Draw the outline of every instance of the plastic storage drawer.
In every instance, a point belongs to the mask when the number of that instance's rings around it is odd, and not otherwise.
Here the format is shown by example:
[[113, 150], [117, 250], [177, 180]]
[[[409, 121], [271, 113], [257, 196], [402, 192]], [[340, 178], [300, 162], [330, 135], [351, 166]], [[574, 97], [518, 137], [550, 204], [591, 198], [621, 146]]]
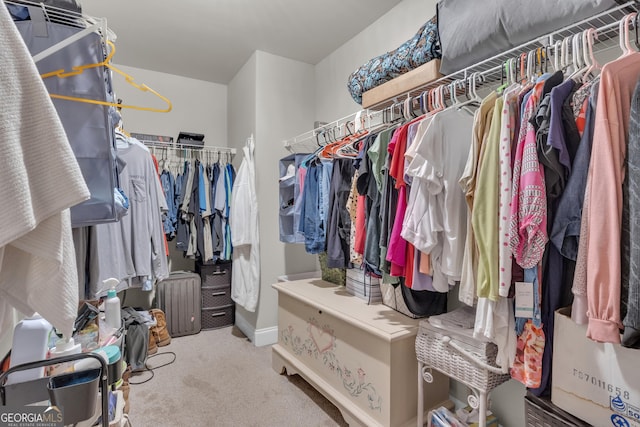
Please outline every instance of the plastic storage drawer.
[[235, 306], [233, 305], [229, 305], [224, 307], [206, 308], [202, 309], [201, 316], [201, 321], [202, 329], [215, 329], [233, 325], [234, 324]]
[[229, 305], [233, 304], [231, 297], [231, 287], [228, 285], [222, 285], [224, 286], [210, 287], [201, 287], [202, 301], [202, 308], [209, 308], [220, 307]]

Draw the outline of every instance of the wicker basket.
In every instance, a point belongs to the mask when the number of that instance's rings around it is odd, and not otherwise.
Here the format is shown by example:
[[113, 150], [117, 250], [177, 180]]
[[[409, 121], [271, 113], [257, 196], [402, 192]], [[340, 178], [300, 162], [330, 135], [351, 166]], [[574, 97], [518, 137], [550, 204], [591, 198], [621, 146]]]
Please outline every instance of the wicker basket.
[[539, 398], [529, 393], [525, 397], [525, 409], [526, 427], [586, 427], [591, 425], [566, 412], [556, 406], [547, 399]]
[[430, 324], [426, 318], [420, 322], [419, 329], [416, 339], [416, 354], [419, 361], [476, 390], [488, 393], [494, 388], [510, 379], [510, 375], [501, 373], [495, 363], [497, 352], [497, 347], [494, 343], [480, 341], [472, 337], [472, 330], [461, 330], [454, 332], [439, 328]]

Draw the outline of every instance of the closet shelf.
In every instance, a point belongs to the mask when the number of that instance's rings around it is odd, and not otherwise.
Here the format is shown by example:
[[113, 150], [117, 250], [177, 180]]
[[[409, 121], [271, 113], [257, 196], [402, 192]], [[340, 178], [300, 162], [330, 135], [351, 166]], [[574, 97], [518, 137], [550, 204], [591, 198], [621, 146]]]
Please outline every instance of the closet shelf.
[[502, 74], [502, 65], [511, 59], [519, 57], [522, 53], [533, 52], [540, 48], [552, 49], [556, 42], [580, 33], [590, 28], [598, 30], [598, 38], [595, 46], [607, 46], [607, 41], [617, 37], [617, 27], [620, 20], [627, 14], [636, 11], [637, 1], [627, 1], [627, 2], [596, 15], [534, 39], [463, 69], [437, 79], [425, 82], [408, 91], [400, 92], [386, 100], [369, 106], [366, 108], [377, 110], [387, 108], [396, 103], [402, 102], [408, 97], [415, 98], [427, 90], [459, 80], [464, 81], [474, 74], [481, 76], [485, 84], [499, 82]]
[[[565, 38], [578, 34], [590, 28], [597, 29], [598, 36], [594, 46], [596, 51], [602, 51], [611, 45], [610, 41], [617, 37], [617, 29], [619, 21], [627, 14], [636, 11], [637, 1], [628, 1], [620, 5], [581, 21], [537, 38], [477, 63], [461, 70], [433, 80], [431, 73], [420, 73], [418, 68], [414, 71], [425, 80], [420, 81], [415, 75], [409, 76], [411, 89], [407, 90], [402, 83], [396, 84], [393, 80], [380, 87], [387, 85], [378, 101], [369, 100], [364, 109], [297, 136], [284, 141], [285, 148], [292, 152], [310, 152], [324, 143], [323, 137], [344, 125], [347, 122], [355, 122], [364, 121], [365, 126], [372, 127], [379, 123], [378, 119], [383, 120], [386, 113], [392, 113], [408, 98], [416, 98], [428, 90], [457, 81], [464, 82], [472, 76], [481, 77], [481, 84], [486, 85], [500, 83], [502, 76], [503, 64], [511, 59], [518, 58], [523, 54], [534, 52], [538, 49], [544, 49], [548, 56], [554, 50], [554, 46]], [[396, 87], [396, 94], [390, 89]], [[435, 61], [431, 61], [423, 65], [427, 65]]]
[[71, 26], [89, 27], [95, 25], [99, 26], [105, 37], [110, 41], [115, 42], [117, 38], [116, 34], [110, 29], [106, 27], [106, 19], [93, 17], [83, 13], [30, 0], [4, 0], [5, 4], [18, 6], [33, 7], [41, 9], [46, 19], [52, 22], [56, 22]]

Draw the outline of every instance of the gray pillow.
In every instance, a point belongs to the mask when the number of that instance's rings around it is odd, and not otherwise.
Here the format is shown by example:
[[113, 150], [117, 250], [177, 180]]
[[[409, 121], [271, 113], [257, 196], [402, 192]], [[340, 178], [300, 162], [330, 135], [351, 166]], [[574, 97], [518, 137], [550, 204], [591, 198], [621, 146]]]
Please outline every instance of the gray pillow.
[[441, 73], [449, 74], [469, 66], [540, 36], [587, 18], [617, 5], [616, 0], [481, 0], [439, 0], [438, 5], [438, 28], [442, 50]]

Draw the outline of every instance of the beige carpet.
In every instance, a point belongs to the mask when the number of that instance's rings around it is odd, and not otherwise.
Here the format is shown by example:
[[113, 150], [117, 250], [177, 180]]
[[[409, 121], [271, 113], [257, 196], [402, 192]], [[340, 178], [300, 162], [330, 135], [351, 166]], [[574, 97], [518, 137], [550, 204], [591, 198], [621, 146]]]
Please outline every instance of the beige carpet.
[[[153, 379], [143, 384], [131, 385], [130, 398], [130, 419], [133, 427], [154, 426], [292, 426], [347, 426], [336, 407], [298, 376], [279, 375], [271, 368], [271, 346], [255, 347], [236, 327], [215, 330], [203, 331], [195, 335], [173, 338], [170, 345], [159, 348], [158, 354], [148, 359], [148, 367], [159, 366], [171, 360], [172, 356], [161, 353], [172, 352], [176, 353], [176, 360], [173, 364], [155, 369]], [[140, 382], [150, 377], [149, 371], [131, 376], [131, 382]]]

